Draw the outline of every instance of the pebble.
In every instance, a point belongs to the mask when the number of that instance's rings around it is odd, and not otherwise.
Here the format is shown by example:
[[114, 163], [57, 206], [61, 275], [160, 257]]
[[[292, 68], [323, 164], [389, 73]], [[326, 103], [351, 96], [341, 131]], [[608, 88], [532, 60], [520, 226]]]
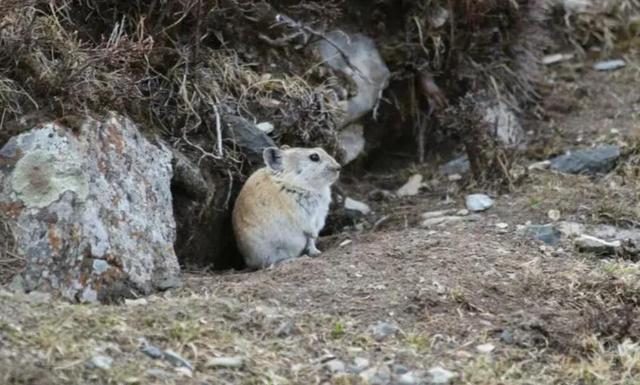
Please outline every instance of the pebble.
[[446, 176], [457, 175], [462, 178], [460, 174], [464, 174], [470, 171], [470, 163], [467, 156], [461, 156], [446, 163], [440, 166], [439, 169], [440, 173]]
[[621, 246], [621, 241], [616, 241], [610, 242], [591, 236], [584, 234], [575, 239], [575, 244], [579, 251], [584, 252], [589, 252], [601, 255], [607, 255], [614, 254]]
[[548, 65], [554, 64], [560, 62], [568, 60], [570, 60], [574, 57], [574, 53], [555, 53], [557, 54], [552, 54], [544, 56], [542, 60], [543, 64]]
[[363, 379], [365, 384], [372, 385], [386, 385], [390, 384], [391, 380], [391, 374], [387, 366], [381, 366], [379, 367], [373, 367], [366, 370], [360, 373], [359, 376]]
[[506, 229], [510, 226], [509, 225], [508, 223], [500, 222], [501, 223], [496, 223], [495, 226], [499, 229]]
[[593, 67], [595, 70], [602, 71], [607, 71], [614, 70], [622, 68], [626, 66], [626, 62], [623, 60], [618, 59], [616, 60], [612, 60], [602, 61], [594, 64]]
[[179, 367], [184, 367], [190, 370], [191, 371], [193, 371], [193, 367], [191, 363], [172, 350], [165, 350], [163, 353], [163, 357], [169, 362], [173, 365]]
[[555, 245], [560, 241], [561, 237], [561, 232], [554, 226], [550, 224], [543, 225], [529, 225], [524, 229], [524, 233], [528, 236], [534, 238], [543, 242], [548, 245]]
[[396, 191], [396, 195], [400, 197], [407, 196], [413, 196], [418, 194], [420, 189], [422, 186], [423, 176], [419, 174], [413, 174], [405, 184]]
[[484, 211], [488, 209], [493, 206], [493, 201], [488, 195], [482, 194], [471, 194], [466, 197], [466, 206], [469, 211], [473, 212], [477, 212]]
[[257, 128], [261, 131], [267, 134], [272, 132], [274, 130], [274, 126], [272, 123], [268, 122], [262, 122], [257, 124], [256, 123], [256, 128]]
[[397, 326], [391, 324], [386, 322], [379, 322], [371, 328], [374, 339], [379, 342], [390, 336], [394, 334], [399, 330]]
[[352, 240], [348, 239], [343, 241], [339, 244], [339, 247], [343, 247], [348, 245], [352, 243]]
[[206, 366], [210, 368], [214, 367], [219, 368], [241, 368], [244, 364], [244, 359], [241, 357], [215, 357], [207, 360]]
[[367, 359], [363, 357], [356, 357], [354, 360], [354, 364], [356, 369], [358, 372], [363, 370], [369, 367], [370, 365], [370, 361]]
[[500, 335], [500, 340], [507, 344], [511, 344], [515, 341], [511, 332], [507, 330], [503, 330]]
[[348, 210], [356, 211], [362, 214], [363, 215], [367, 215], [371, 212], [371, 208], [365, 203], [356, 200], [348, 197], [345, 200], [344, 204], [344, 208]]
[[291, 320], [285, 320], [277, 327], [275, 331], [275, 335], [279, 337], [286, 337], [292, 334], [295, 328], [295, 323]]
[[486, 354], [491, 353], [495, 348], [495, 346], [494, 345], [490, 343], [485, 343], [487, 344], [483, 344], [476, 346], [476, 350], [481, 353]]
[[551, 161], [547, 160], [544, 161], [536, 162], [528, 166], [528, 170], [544, 170], [548, 169], [551, 165]]
[[413, 385], [417, 384], [421, 381], [420, 380], [415, 374], [411, 372], [407, 372], [400, 375], [397, 380], [397, 385]]
[[435, 384], [449, 384], [453, 379], [457, 377], [457, 374], [441, 367], [436, 367], [429, 369], [428, 373], [429, 373], [431, 377], [430, 379], [430, 383]]
[[444, 209], [446, 210], [441, 210], [426, 212], [421, 215], [422, 219], [426, 219], [445, 216], [453, 214], [456, 212], [456, 209]]
[[346, 366], [344, 362], [335, 358], [324, 363], [324, 367], [328, 369], [331, 373], [335, 374], [338, 373], [342, 373], [346, 371]]
[[409, 372], [409, 371], [405, 366], [397, 364], [394, 364], [393, 367], [393, 373], [397, 375], [401, 375]]
[[561, 216], [560, 211], [556, 209], [552, 209], [548, 211], [547, 216], [554, 222], [559, 220]]
[[106, 370], [111, 368], [113, 361], [114, 360], [110, 357], [101, 355], [99, 355], [92, 357], [87, 363], [87, 367], [92, 368], [94, 368]]

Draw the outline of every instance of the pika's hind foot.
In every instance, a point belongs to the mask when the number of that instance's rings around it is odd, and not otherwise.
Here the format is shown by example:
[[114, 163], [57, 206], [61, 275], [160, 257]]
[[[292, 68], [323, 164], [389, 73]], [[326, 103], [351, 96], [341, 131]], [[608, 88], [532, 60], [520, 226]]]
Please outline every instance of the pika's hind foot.
[[314, 258], [319, 256], [322, 252], [318, 249], [317, 248], [315, 244], [315, 240], [313, 238], [309, 237], [308, 239], [307, 237], [307, 243], [304, 254], [308, 255], [310, 257]]

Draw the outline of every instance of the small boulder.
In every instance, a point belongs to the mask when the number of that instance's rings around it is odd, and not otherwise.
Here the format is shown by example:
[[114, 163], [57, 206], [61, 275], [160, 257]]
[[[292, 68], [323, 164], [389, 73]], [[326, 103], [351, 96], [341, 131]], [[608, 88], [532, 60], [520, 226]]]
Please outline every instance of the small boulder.
[[47, 123], [13, 138], [0, 150], [0, 211], [9, 218], [16, 238], [18, 254], [26, 260], [26, 269], [14, 280], [20, 280], [26, 292], [37, 290], [58, 294], [72, 301], [101, 302], [151, 293], [179, 285], [180, 268], [173, 246], [176, 237], [171, 195], [172, 153], [162, 142], [151, 143], [132, 122], [114, 114], [109, 114], [99, 121], [87, 117], [81, 127], [69, 128], [56, 123]]
[[387, 322], [379, 322], [370, 328], [372, 332], [373, 336], [376, 341], [381, 341], [394, 334], [399, 331], [398, 327], [394, 325]]
[[418, 195], [419, 191], [423, 184], [423, 176], [419, 174], [413, 174], [405, 184], [396, 191], [396, 195], [400, 197]]
[[371, 209], [366, 203], [358, 201], [354, 199], [347, 197], [345, 200], [344, 204], [344, 208], [347, 210], [355, 211], [363, 215], [368, 215], [371, 211]]
[[460, 175], [468, 173], [470, 170], [470, 162], [467, 156], [465, 155], [452, 160], [444, 164], [439, 167], [439, 171], [442, 175], [447, 176], [453, 175], [455, 174]]
[[591, 236], [583, 234], [574, 240], [577, 249], [582, 252], [588, 252], [600, 255], [608, 255], [615, 254], [617, 250], [621, 248], [622, 244], [618, 240], [610, 242]]
[[595, 148], [581, 149], [568, 154], [562, 155], [552, 159], [550, 168], [555, 171], [573, 174], [588, 174], [592, 175], [602, 173], [606, 173], [612, 170], [615, 166], [616, 162], [620, 156], [620, 149], [616, 146], [609, 145]]
[[562, 233], [554, 226], [550, 224], [546, 224], [544, 225], [531, 225], [527, 226], [524, 230], [525, 235], [530, 237], [541, 241], [548, 245], [556, 245], [560, 241]]
[[490, 197], [484, 194], [471, 194], [466, 197], [466, 206], [469, 211], [474, 212], [479, 212], [484, 211], [492, 207], [494, 202]]

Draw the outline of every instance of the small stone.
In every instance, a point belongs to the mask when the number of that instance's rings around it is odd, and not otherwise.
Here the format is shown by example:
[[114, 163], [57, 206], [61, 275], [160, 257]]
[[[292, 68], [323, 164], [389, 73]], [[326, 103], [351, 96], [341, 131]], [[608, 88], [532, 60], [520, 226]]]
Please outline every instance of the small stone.
[[554, 222], [559, 220], [561, 216], [560, 211], [556, 209], [552, 209], [548, 211], [547, 216]]
[[542, 62], [543, 64], [548, 65], [554, 64], [560, 62], [568, 60], [570, 60], [574, 57], [574, 53], [557, 53], [555, 54], [547, 55], [543, 57]]
[[469, 211], [473, 212], [477, 212], [484, 211], [488, 209], [493, 206], [493, 200], [488, 196], [484, 194], [471, 194], [466, 197], [466, 206]]
[[593, 68], [596, 70], [601, 71], [607, 71], [614, 70], [622, 68], [626, 66], [626, 62], [623, 60], [618, 60], [612, 60], [602, 61], [594, 64]]
[[370, 366], [370, 362], [367, 358], [361, 357], [356, 357], [354, 360], [354, 365], [356, 369], [358, 372], [363, 370], [369, 367]]
[[267, 134], [271, 133], [274, 129], [274, 125], [272, 123], [268, 122], [262, 122], [257, 124], [256, 123], [256, 128], [257, 128], [261, 131]]
[[502, 222], [498, 223], [497, 222], [495, 226], [499, 229], [506, 229], [510, 226], [506, 223]]
[[205, 367], [212, 368], [231, 368], [235, 369], [240, 368], [244, 366], [244, 359], [241, 357], [215, 357], [208, 360]]
[[334, 374], [339, 373], [344, 373], [346, 370], [346, 366], [344, 362], [340, 360], [336, 359], [331, 360], [324, 363], [324, 367], [328, 369], [330, 372]]
[[392, 324], [385, 322], [378, 322], [377, 324], [371, 327], [372, 333], [375, 340], [379, 342], [392, 335], [399, 331], [398, 327]]
[[606, 173], [610, 171], [614, 168], [617, 161], [620, 156], [620, 147], [608, 145], [595, 148], [580, 149], [568, 154], [551, 159], [551, 170], [573, 174], [591, 174]]
[[525, 235], [534, 238], [543, 242], [548, 245], [554, 245], [558, 243], [561, 237], [560, 231], [554, 226], [550, 224], [544, 225], [529, 225], [524, 229]]
[[544, 161], [536, 162], [528, 166], [528, 170], [544, 170], [548, 169], [551, 165], [551, 161], [547, 160]]
[[421, 227], [425, 227], [425, 228], [446, 224], [460, 222], [464, 221], [465, 219], [464, 217], [456, 216], [441, 216], [443, 217], [438, 217], [426, 219], [425, 220], [421, 222]]
[[457, 211], [454, 209], [448, 209], [444, 210], [440, 210], [427, 212], [421, 214], [422, 219], [426, 219], [445, 216], [448, 215], [455, 213]]
[[402, 374], [398, 377], [397, 381], [397, 385], [415, 385], [420, 383], [420, 378], [416, 376], [413, 372], [409, 372]]
[[372, 367], [360, 373], [360, 377], [364, 380], [364, 383], [370, 385], [386, 385], [390, 384], [391, 380], [391, 374], [387, 366], [382, 366], [378, 367]]
[[409, 372], [409, 371], [405, 366], [397, 364], [394, 364], [393, 367], [393, 373], [397, 375], [401, 375]]
[[491, 353], [495, 348], [495, 346], [494, 345], [490, 343], [485, 343], [487, 344], [483, 344], [476, 346], [476, 350], [481, 353], [486, 354]]
[[148, 303], [148, 301], [144, 298], [139, 298], [137, 299], [125, 299], [125, 305], [134, 306], [143, 305], [147, 305]]
[[451, 182], [454, 182], [459, 181], [463, 179], [462, 175], [455, 173], [457, 174], [451, 174], [447, 176], [447, 180]]
[[458, 210], [455, 214], [459, 216], [466, 216], [470, 214], [469, 210], [465, 209], [462, 209]]
[[111, 357], [100, 355], [91, 358], [87, 363], [87, 367], [89, 368], [96, 369], [100, 369], [107, 370], [111, 368], [113, 361]]
[[155, 359], [163, 358], [163, 354], [162, 350], [155, 346], [149, 343], [146, 339], [147, 338], [140, 338], [139, 340], [141, 344], [141, 351], [148, 356]]
[[367, 215], [371, 212], [371, 208], [365, 203], [355, 200], [351, 198], [347, 197], [345, 200], [344, 207], [345, 209], [359, 212], [363, 215]]
[[281, 323], [275, 331], [275, 335], [279, 337], [286, 337], [292, 334], [295, 328], [295, 323], [291, 320], [286, 320]]
[[444, 164], [439, 167], [439, 172], [443, 175], [448, 176], [457, 175], [462, 178], [461, 174], [464, 174], [470, 171], [470, 163], [467, 156], [462, 156], [448, 162]]
[[512, 344], [514, 341], [513, 336], [511, 332], [507, 330], [503, 330], [500, 335], [500, 340], [507, 344]]
[[430, 379], [430, 383], [435, 384], [449, 384], [453, 379], [457, 377], [457, 374], [441, 367], [436, 367], [429, 369]]
[[584, 252], [589, 252], [601, 255], [609, 255], [614, 254], [617, 250], [621, 248], [621, 242], [617, 240], [616, 241], [608, 242], [604, 240], [584, 234], [582, 234], [575, 240], [575, 244], [579, 251]]
[[418, 194], [420, 189], [422, 186], [423, 176], [419, 174], [414, 174], [416, 175], [412, 175], [406, 183], [396, 191], [396, 195], [400, 197], [407, 196], [413, 196]]
[[348, 245], [352, 243], [352, 242], [353, 241], [348, 239], [344, 241], [339, 244], [339, 247], [343, 247]]
[[193, 367], [191, 363], [190, 362], [171, 350], [164, 350], [163, 355], [164, 359], [171, 363], [173, 365], [177, 367], [185, 367], [192, 371], [193, 371]]

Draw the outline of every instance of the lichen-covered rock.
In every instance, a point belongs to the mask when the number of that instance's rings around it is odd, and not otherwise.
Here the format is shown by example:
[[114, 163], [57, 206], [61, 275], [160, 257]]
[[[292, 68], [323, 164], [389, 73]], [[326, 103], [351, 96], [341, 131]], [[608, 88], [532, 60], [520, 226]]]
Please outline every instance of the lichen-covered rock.
[[110, 113], [101, 121], [89, 119], [73, 129], [54, 123], [48, 123], [11, 139], [0, 151], [0, 212], [12, 220], [19, 254], [27, 260], [26, 268], [13, 279], [13, 287], [21, 286], [26, 291], [49, 291], [80, 302], [98, 302], [175, 286], [179, 281], [179, 266], [173, 247], [175, 232], [170, 186], [172, 174], [172, 152], [161, 144], [154, 145], [147, 140], [130, 121]]

